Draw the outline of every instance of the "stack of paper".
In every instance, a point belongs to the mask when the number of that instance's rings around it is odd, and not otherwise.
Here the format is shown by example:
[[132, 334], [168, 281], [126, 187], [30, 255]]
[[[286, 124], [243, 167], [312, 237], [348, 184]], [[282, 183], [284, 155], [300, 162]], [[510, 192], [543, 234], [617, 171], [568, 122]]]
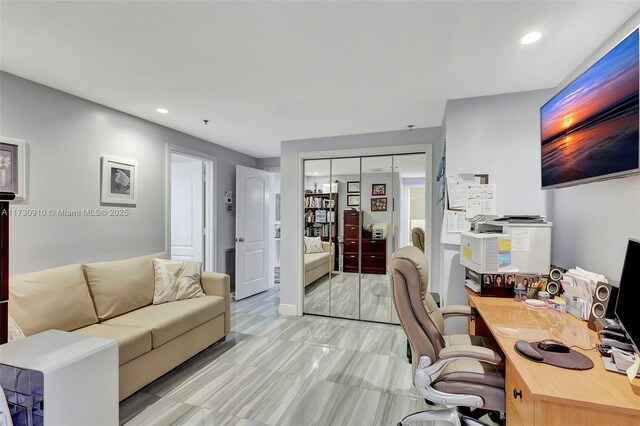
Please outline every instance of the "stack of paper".
[[563, 276], [562, 284], [566, 299], [581, 300], [585, 302], [573, 305], [581, 307], [580, 317], [585, 320], [589, 318], [589, 314], [593, 301], [593, 297], [596, 286], [598, 282], [608, 282], [604, 275], [591, 272], [578, 267], [567, 271]]

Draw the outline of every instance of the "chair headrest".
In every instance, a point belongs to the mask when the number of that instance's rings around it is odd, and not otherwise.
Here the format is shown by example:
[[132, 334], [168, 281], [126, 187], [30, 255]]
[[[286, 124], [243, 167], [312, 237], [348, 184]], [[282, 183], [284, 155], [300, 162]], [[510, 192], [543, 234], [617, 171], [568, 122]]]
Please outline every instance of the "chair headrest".
[[429, 265], [425, 254], [419, 248], [412, 246], [407, 246], [399, 249], [393, 254], [392, 258], [393, 260], [400, 259], [408, 260], [414, 264], [420, 278], [420, 286], [421, 296], [423, 301], [428, 290]]

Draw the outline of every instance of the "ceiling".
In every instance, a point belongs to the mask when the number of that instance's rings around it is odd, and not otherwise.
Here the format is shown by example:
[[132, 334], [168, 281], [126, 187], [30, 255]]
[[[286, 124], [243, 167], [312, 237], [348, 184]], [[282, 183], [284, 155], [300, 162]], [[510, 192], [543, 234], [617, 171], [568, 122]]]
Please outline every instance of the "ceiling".
[[[0, 69], [257, 157], [279, 156], [281, 140], [396, 130], [415, 123], [416, 127], [440, 126], [447, 98], [452, 99], [554, 87], [640, 7], [639, 1], [606, 2], [481, 2], [178, 2], [0, 2]], [[532, 29], [544, 33], [541, 42], [528, 46], [519, 45], [519, 38]], [[157, 114], [158, 107], [168, 108], [169, 114]]]

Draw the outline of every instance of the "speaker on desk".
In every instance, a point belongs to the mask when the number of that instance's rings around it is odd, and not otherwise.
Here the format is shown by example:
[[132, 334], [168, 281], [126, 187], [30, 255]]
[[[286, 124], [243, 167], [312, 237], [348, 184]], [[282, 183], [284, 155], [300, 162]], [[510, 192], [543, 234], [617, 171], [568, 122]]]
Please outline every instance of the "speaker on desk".
[[606, 283], [598, 282], [595, 289], [591, 311], [588, 323], [588, 327], [592, 330], [596, 331], [596, 320], [600, 318], [611, 318], [613, 317], [618, 295], [618, 288]]
[[560, 281], [563, 279], [563, 275], [566, 270], [562, 268], [558, 267], [552, 265], [549, 275], [549, 280], [547, 284], [547, 288], [546, 290], [549, 294], [551, 298], [558, 296], [562, 293], [562, 286]]

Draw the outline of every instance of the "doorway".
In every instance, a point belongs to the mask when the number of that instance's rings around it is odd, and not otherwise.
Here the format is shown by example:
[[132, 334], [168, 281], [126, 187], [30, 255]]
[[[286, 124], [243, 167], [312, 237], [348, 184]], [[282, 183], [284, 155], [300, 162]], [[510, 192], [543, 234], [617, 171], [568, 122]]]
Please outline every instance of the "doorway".
[[275, 175], [269, 172], [238, 165], [236, 165], [236, 240], [235, 300], [240, 300], [267, 290], [274, 285], [274, 240], [273, 236], [275, 220], [275, 194], [273, 189], [275, 185]]
[[202, 262], [204, 271], [216, 271], [215, 261], [216, 257], [215, 250], [215, 191], [214, 182], [215, 159], [204, 155], [175, 148], [170, 148], [168, 158], [169, 167], [168, 174], [168, 215], [169, 219], [168, 244], [171, 259]]

